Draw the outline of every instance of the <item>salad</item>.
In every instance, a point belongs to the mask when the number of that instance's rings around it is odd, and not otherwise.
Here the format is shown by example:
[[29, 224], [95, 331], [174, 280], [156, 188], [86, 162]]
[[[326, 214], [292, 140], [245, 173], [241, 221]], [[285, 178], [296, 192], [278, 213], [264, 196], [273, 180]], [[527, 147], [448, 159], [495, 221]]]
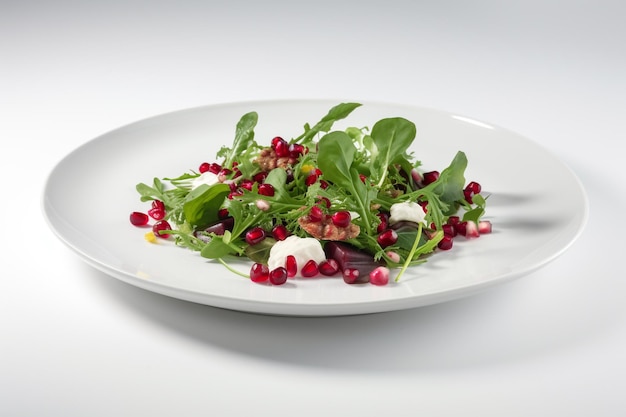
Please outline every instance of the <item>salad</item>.
[[[450, 250], [457, 235], [469, 239], [491, 232], [491, 221], [483, 219], [487, 198], [481, 194], [481, 185], [474, 181], [467, 182], [464, 173], [468, 162], [464, 152], [457, 151], [448, 166], [439, 171], [422, 172], [420, 162], [409, 150], [416, 136], [416, 124], [402, 117], [383, 118], [370, 127], [350, 127], [344, 130], [333, 130], [334, 122], [347, 118], [361, 103], [339, 103], [314, 125], [305, 124], [303, 133], [298, 137], [287, 139], [277, 136], [262, 143], [257, 142], [255, 131], [259, 116], [254, 111], [243, 115], [237, 123], [232, 146], [219, 149], [214, 162], [199, 161], [198, 168], [170, 178], [154, 178], [151, 184], [139, 183], [136, 188], [142, 202], [151, 202], [148, 210], [131, 212], [129, 221], [136, 226], [152, 228], [144, 237], [152, 243], [167, 239], [222, 264], [232, 272], [257, 282], [282, 285], [290, 278], [310, 278], [318, 276], [338, 276], [348, 284], [367, 283], [384, 286], [392, 279], [398, 282], [407, 269], [426, 262], [428, 253]], [[233, 257], [250, 259], [250, 271], [238, 271], [228, 263]]]

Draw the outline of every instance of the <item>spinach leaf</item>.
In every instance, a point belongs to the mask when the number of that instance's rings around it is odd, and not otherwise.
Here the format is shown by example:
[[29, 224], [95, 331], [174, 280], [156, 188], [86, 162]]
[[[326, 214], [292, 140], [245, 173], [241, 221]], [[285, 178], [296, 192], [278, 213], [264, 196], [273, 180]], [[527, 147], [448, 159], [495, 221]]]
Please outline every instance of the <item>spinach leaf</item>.
[[369, 208], [372, 194], [367, 189], [365, 185], [360, 179], [357, 169], [353, 166], [355, 155], [357, 151], [351, 138], [344, 132], [336, 131], [328, 134], [321, 138], [318, 144], [318, 165], [325, 179], [345, 189], [354, 199], [356, 203], [355, 209], [365, 222], [365, 226], [369, 235], [371, 233], [372, 223], [372, 214]]
[[465, 178], [464, 173], [468, 163], [466, 155], [459, 150], [449, 166], [442, 171], [438, 179], [424, 188], [431, 188], [439, 197], [442, 202], [447, 203], [451, 205], [455, 202], [464, 199], [463, 189], [465, 185]]
[[400, 117], [383, 119], [379, 121], [373, 126], [371, 135], [379, 157], [372, 159], [372, 174], [375, 180], [378, 180], [378, 187], [382, 186], [386, 177], [389, 167], [395, 160], [404, 156], [406, 151], [413, 141], [416, 135], [416, 129], [415, 124], [406, 119]]
[[227, 195], [230, 191], [230, 187], [226, 184], [219, 183], [211, 186], [204, 184], [191, 191], [187, 196], [183, 205], [183, 211], [186, 221], [193, 226], [203, 226], [209, 224], [218, 220], [218, 211]]

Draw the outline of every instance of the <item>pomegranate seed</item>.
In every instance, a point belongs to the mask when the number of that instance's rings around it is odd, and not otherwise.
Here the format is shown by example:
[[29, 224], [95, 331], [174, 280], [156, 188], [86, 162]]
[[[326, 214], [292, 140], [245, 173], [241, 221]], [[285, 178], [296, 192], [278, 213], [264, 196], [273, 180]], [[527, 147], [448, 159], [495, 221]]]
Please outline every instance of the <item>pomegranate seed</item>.
[[304, 277], [313, 277], [317, 275], [318, 275], [319, 271], [318, 265], [317, 265], [316, 261], [311, 259], [305, 264], [301, 270], [301, 275]]
[[309, 213], [309, 220], [312, 222], [319, 222], [323, 220], [324, 216], [324, 214], [320, 207], [316, 205], [312, 207]]
[[217, 175], [222, 170], [222, 166], [216, 163], [211, 163], [208, 170], [210, 172]]
[[282, 137], [278, 136], [275, 136], [271, 141], [271, 148], [275, 150], [278, 145], [278, 143], [286, 142]]
[[441, 241], [439, 241], [438, 245], [437, 245], [439, 249], [444, 250], [448, 250], [452, 248], [453, 244], [453, 239], [452, 237], [448, 235], [444, 235], [444, 236]]
[[266, 234], [265, 230], [260, 227], [255, 227], [251, 229], [246, 233], [245, 238], [246, 242], [251, 245], [254, 245], [260, 242], [265, 239], [266, 235]]
[[270, 209], [270, 205], [268, 201], [261, 199], [255, 201], [255, 205], [258, 209], [262, 211], [266, 211]]
[[149, 218], [147, 214], [139, 212], [132, 212], [130, 215], [130, 223], [136, 226], [143, 226], [148, 224]]
[[381, 286], [387, 285], [389, 281], [390, 271], [387, 267], [380, 266], [371, 271], [369, 275], [370, 281], [371, 284]]
[[208, 162], [204, 162], [202, 163], [201, 163], [198, 169], [200, 173], [204, 173], [210, 170], [210, 165]]
[[272, 233], [273, 238], [279, 241], [285, 240], [288, 236], [288, 234], [289, 234], [287, 229], [284, 225], [280, 224], [273, 227], [271, 234]]
[[470, 204], [473, 204], [473, 196], [481, 192], [481, 185], [478, 183], [473, 181], [469, 183], [468, 184], [463, 191], [464, 193], [464, 197], [466, 201]]
[[323, 189], [327, 189], [329, 187], [329, 183], [327, 181], [323, 180], [321, 180], [320, 183], [320, 187]]
[[218, 218], [220, 219], [224, 219], [230, 216], [228, 209], [224, 208], [223, 208], [218, 211]]
[[465, 236], [467, 232], [467, 221], [459, 221], [458, 223], [454, 224], [454, 226], [456, 230], [458, 235], [460, 235]]
[[343, 271], [342, 275], [345, 283], [351, 284], [355, 283], [359, 278], [360, 273], [358, 269], [352, 268], [347, 268]]
[[166, 208], [165, 209], [165, 204], [160, 200], [153, 200], [151, 204], [151, 206], [153, 209], [157, 209], [161, 210], [165, 212]]
[[326, 276], [332, 276], [336, 274], [339, 270], [338, 262], [333, 259], [328, 259], [321, 262], [318, 267], [320, 273]]
[[398, 236], [396, 231], [392, 229], [387, 229], [382, 233], [378, 235], [377, 240], [381, 247], [386, 247], [392, 245], [396, 243], [398, 239]]
[[245, 179], [241, 182], [240, 187], [248, 191], [251, 191], [254, 183], [252, 180], [248, 179]]
[[472, 181], [466, 186], [465, 190], [471, 191], [472, 193], [476, 194], [480, 193], [482, 188], [480, 184], [476, 182]]
[[287, 280], [288, 276], [287, 270], [283, 267], [278, 267], [270, 272], [269, 275], [269, 279], [272, 284], [276, 285], [280, 285], [284, 284]]
[[438, 171], [431, 171], [423, 174], [423, 182], [425, 186], [434, 182], [439, 178], [440, 174]]
[[461, 223], [465, 223], [465, 232], [464, 236], [468, 238], [475, 238], [480, 236], [480, 233], [479, 233], [477, 224], [473, 221], [467, 221]]
[[233, 172], [233, 171], [227, 168], [223, 168], [218, 172], [218, 176], [222, 177], [226, 177], [232, 174]]
[[243, 193], [238, 191], [234, 191], [234, 192], [229, 193], [227, 197], [230, 200], [232, 200], [239, 196], [243, 195]]
[[165, 216], [165, 211], [162, 210], [157, 208], [153, 208], [149, 210], [148, 211], [148, 215], [154, 219], [157, 220], [162, 220]]
[[288, 157], [290, 156], [288, 143], [286, 141], [282, 140], [283, 141], [277, 141], [277, 142], [274, 149], [275, 152], [277, 157]]
[[289, 147], [289, 155], [294, 158], [297, 158], [305, 153], [305, 148], [303, 145], [299, 144], [291, 144]]
[[314, 184], [318, 180], [318, 176], [314, 173], [310, 173], [305, 179], [305, 184], [306, 186], [310, 186]]
[[378, 213], [377, 215], [380, 220], [380, 222], [378, 226], [377, 227], [377, 231], [379, 234], [385, 231], [388, 227], [389, 215], [385, 213]]
[[387, 251], [389, 252], [386, 252], [387, 257], [393, 262], [396, 263], [400, 263], [401, 259], [399, 254], [395, 252], [391, 251]]
[[460, 220], [459, 216], [450, 216], [447, 221], [447, 224], [454, 226], [460, 222]]
[[417, 169], [413, 168], [411, 171], [411, 176], [414, 183], [418, 185], [422, 184], [423, 178], [422, 176]]
[[285, 267], [288, 277], [293, 277], [296, 275], [297, 271], [297, 261], [294, 255], [288, 255], [286, 258]]
[[260, 263], [254, 263], [251, 268], [250, 273], [250, 277], [253, 282], [261, 282], [265, 281], [269, 279], [269, 271], [268, 266]]
[[351, 216], [349, 212], [347, 211], [341, 211], [334, 213], [331, 217], [331, 219], [334, 225], [338, 227], [346, 227], [350, 225], [351, 220]]
[[331, 201], [326, 197], [320, 196], [317, 197], [318, 200], [317, 204], [322, 204], [328, 209], [330, 209], [331, 205]]
[[170, 236], [168, 233], [162, 233], [160, 232], [165, 231], [172, 230], [171, 225], [165, 220], [160, 220], [154, 224], [152, 229], [155, 236], [166, 239]]
[[359, 174], [359, 177], [363, 184], [364, 183], [365, 185], [367, 178], [364, 174]]
[[274, 187], [270, 184], [261, 184], [258, 189], [258, 193], [261, 195], [268, 196], [274, 196], [275, 192], [275, 191]]
[[492, 232], [492, 224], [489, 220], [485, 220], [483, 221], [479, 221], [478, 225], [478, 229], [480, 234], [487, 234]]
[[453, 237], [457, 235], [457, 232], [454, 226], [450, 224], [445, 224], [441, 226], [445, 236], [448, 236]]
[[264, 171], [258, 173], [253, 176], [253, 180], [258, 183], [263, 183], [267, 177], [268, 173]]

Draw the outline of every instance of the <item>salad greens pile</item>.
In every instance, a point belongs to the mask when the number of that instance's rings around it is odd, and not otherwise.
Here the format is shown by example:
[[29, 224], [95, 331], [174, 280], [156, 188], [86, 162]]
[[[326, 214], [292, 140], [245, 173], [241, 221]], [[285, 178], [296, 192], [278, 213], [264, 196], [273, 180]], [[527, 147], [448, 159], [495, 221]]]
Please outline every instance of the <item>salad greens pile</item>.
[[[468, 195], [464, 173], [467, 166], [467, 157], [461, 150], [455, 154], [450, 163], [434, 180], [426, 181], [424, 173], [420, 171], [421, 163], [409, 150], [416, 136], [416, 125], [403, 117], [385, 118], [374, 123], [372, 127], [350, 127], [344, 130], [333, 130], [334, 123], [348, 117], [361, 103], [341, 103], [330, 109], [326, 115], [314, 125], [305, 124], [303, 133], [297, 137], [282, 141], [288, 145], [288, 152], [257, 142], [254, 134], [259, 115], [255, 112], [244, 114], [237, 124], [232, 145], [219, 150], [215, 162], [172, 178], [154, 178], [151, 184], [141, 183], [136, 186], [142, 202], [153, 201], [153, 211], [161, 206], [162, 212], [152, 218], [158, 221], [153, 230], [158, 237], [172, 236], [177, 245], [199, 252], [202, 257], [218, 260], [228, 267], [228, 257], [247, 257], [255, 263], [267, 263], [270, 250], [277, 240], [270, 232], [278, 225], [283, 225], [291, 236], [311, 237], [305, 227], [307, 216], [321, 208], [326, 216], [342, 211], [350, 213], [350, 221], [358, 231], [341, 240], [346, 244], [369, 255], [376, 261], [389, 268], [401, 268], [396, 281], [407, 267], [424, 262], [424, 255], [434, 251], [445, 237], [445, 225], [462, 222], [478, 223], [485, 212], [486, 199], [478, 191]], [[395, 231], [394, 241], [381, 244], [379, 236], [386, 225], [391, 206], [402, 202], [415, 202], [424, 207], [425, 221], [418, 224], [404, 224]], [[267, 232], [261, 241], [252, 243], [246, 234], [254, 228]], [[214, 182], [198, 184], [194, 183], [208, 170], [214, 174]], [[329, 242], [320, 238], [322, 246]]]

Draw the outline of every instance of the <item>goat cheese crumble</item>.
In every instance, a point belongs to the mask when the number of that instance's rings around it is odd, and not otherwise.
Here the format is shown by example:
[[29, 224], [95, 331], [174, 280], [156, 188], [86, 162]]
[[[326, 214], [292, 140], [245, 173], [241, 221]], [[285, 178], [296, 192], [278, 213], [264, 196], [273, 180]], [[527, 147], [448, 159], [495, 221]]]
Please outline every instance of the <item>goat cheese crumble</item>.
[[426, 214], [422, 206], [417, 203], [413, 202], [394, 203], [390, 208], [390, 216], [389, 220], [390, 224], [394, 224], [403, 221], [408, 221], [416, 223], [422, 223], [424, 220]]

